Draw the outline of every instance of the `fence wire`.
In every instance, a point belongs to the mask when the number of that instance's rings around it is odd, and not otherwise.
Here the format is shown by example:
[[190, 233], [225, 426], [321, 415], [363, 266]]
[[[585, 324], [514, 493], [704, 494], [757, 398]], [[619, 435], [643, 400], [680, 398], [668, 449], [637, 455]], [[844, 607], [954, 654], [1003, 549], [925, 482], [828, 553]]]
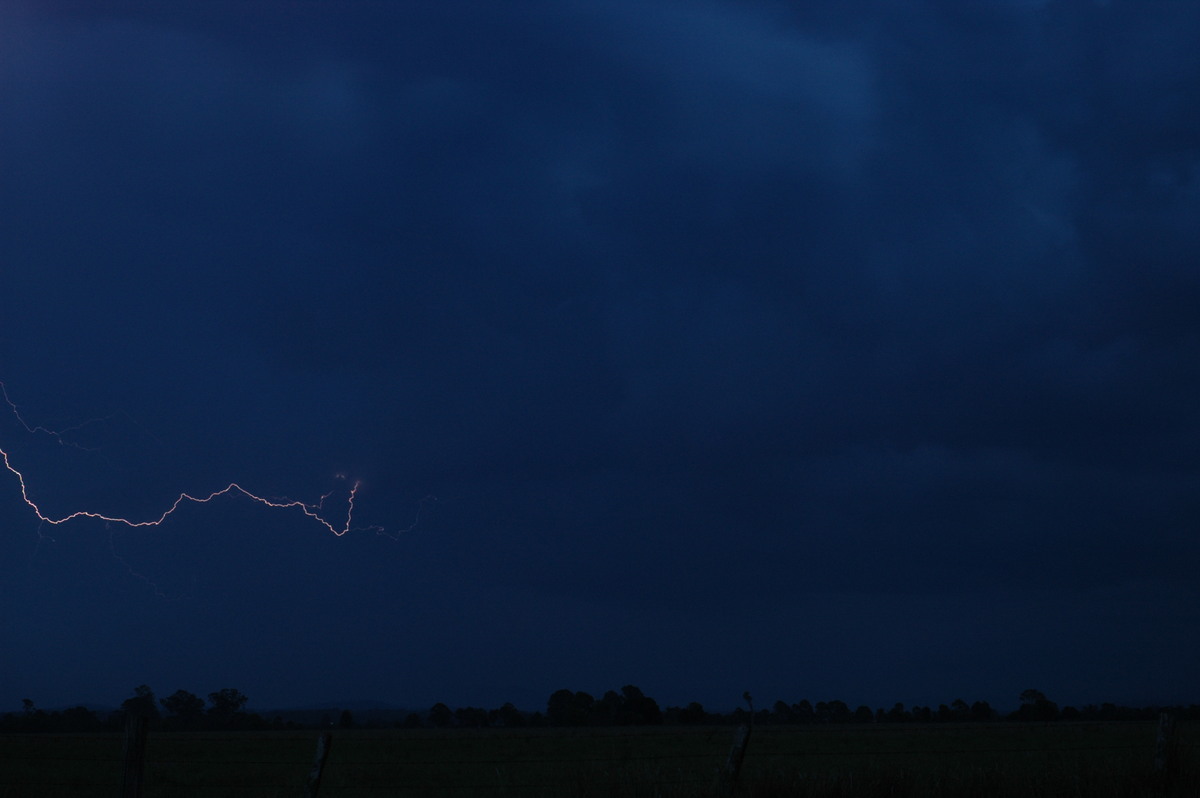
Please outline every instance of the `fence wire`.
[[[557, 786], [584, 783], [599, 794], [632, 786], [660, 795], [664, 788], [700, 788], [713, 782], [726, 758], [733, 729], [723, 727], [706, 729], [610, 730], [594, 733], [550, 730], [529, 735], [500, 730], [479, 732], [349, 732], [335, 736], [320, 795], [379, 794], [527, 794], [553, 792]], [[747, 769], [788, 763], [793, 770], [818, 769], [822, 761], [868, 764], [867, 760], [909, 757], [925, 761], [991, 757], [1096, 755], [1111, 765], [1121, 752], [1131, 761], [1152, 761], [1155, 739], [1152, 723], [1026, 727], [1022, 724], [948, 727], [833, 729], [768, 727], [752, 738], [746, 757]], [[312, 767], [316, 736], [292, 732], [213, 735], [164, 732], [151, 736], [146, 755], [145, 796], [205, 794], [298, 795]], [[120, 735], [74, 735], [0, 734], [0, 798], [29, 794], [68, 795], [113, 794], [122, 776]], [[947, 746], [937, 735], [975, 735], [983, 742], [1005, 734], [1094, 734], [1096, 745], [1063, 740], [1057, 745], [1015, 745]], [[1189, 739], [1175, 741], [1175, 751], [1193, 757], [1200, 748], [1190, 724], [1181, 724]], [[860, 743], [887, 739], [897, 747], [838, 748], [827, 745], [830, 737]], [[1119, 745], [1106, 737], [1118, 734], [1136, 738]], [[654, 746], [679, 745], [687, 750], [652, 750]], [[480, 769], [493, 771], [495, 779], [484, 777]]]

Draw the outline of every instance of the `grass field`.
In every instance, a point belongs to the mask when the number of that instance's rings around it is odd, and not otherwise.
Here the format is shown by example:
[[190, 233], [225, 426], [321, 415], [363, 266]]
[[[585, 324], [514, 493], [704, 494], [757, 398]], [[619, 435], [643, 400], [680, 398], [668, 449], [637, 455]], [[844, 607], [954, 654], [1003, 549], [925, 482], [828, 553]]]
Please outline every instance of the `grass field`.
[[[1200, 796], [1200, 726], [1180, 723], [1178, 769], [1168, 782], [1153, 772], [1155, 726], [1147, 723], [1059, 723], [1043, 725], [999, 723], [755, 728], [737, 788], [741, 796]], [[649, 729], [427, 730], [336, 731], [319, 794], [326, 798], [401, 795], [426, 796], [707, 796], [728, 794], [717, 774], [729, 752], [734, 730], [729, 727], [662, 727]], [[148, 741], [144, 794], [147, 798], [201, 796], [302, 796], [316, 746], [317, 732], [152, 733]], [[122, 776], [122, 735], [0, 735], [0, 798], [119, 795]]]

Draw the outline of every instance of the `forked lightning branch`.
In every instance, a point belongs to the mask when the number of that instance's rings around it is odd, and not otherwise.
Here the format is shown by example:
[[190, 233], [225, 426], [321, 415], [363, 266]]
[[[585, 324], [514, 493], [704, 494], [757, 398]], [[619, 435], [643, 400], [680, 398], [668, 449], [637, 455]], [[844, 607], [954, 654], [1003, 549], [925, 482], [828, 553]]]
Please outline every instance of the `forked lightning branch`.
[[[334, 535], [340, 537], [353, 530], [355, 501], [360, 485], [357, 481], [351, 484], [346, 500], [344, 522], [331, 520], [324, 508], [325, 502], [333, 495], [333, 491], [324, 495], [314, 504], [289, 499], [267, 498], [254, 493], [234, 481], [222, 488], [202, 496], [182, 492], [156, 518], [136, 519], [86, 510], [78, 510], [59, 517], [47, 514], [33, 497], [26, 474], [13, 463], [8, 451], [0, 446], [0, 455], [5, 469], [13, 475], [19, 485], [21, 498], [42, 523], [59, 525], [82, 519], [92, 519], [134, 528], [160, 526], [182, 506], [189, 503], [204, 504], [226, 495], [237, 495], [271, 508], [300, 512]], [[42, 433], [53, 437], [60, 443], [66, 443], [61, 432], [41, 426], [32, 426], [26, 422], [18, 407], [10, 398], [4, 383], [0, 381], [0, 394], [22, 427], [31, 434]], [[383, 527], [369, 526], [356, 529], [385, 534]]]

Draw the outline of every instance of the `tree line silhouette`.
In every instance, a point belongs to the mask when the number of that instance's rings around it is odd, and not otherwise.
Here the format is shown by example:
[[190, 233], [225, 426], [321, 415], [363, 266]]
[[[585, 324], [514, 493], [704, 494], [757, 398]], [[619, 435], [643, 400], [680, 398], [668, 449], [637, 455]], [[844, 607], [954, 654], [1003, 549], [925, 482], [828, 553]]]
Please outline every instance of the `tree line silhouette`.
[[248, 698], [235, 688], [224, 688], [208, 694], [208, 701], [182, 689], [165, 698], [157, 700], [151, 688], [143, 684], [135, 688], [133, 696], [124, 700], [118, 710], [102, 713], [81, 705], [58, 711], [48, 711], [37, 708], [31, 699], [23, 699], [21, 713], [10, 712], [0, 716], [0, 730], [27, 732], [81, 732], [115, 730], [123, 727], [129, 715], [141, 716], [160, 728], [172, 730], [214, 730], [269, 729], [273, 725], [256, 714], [243, 711]]
[[[522, 711], [509, 702], [496, 709], [466, 706], [453, 709], [440, 701], [423, 713], [398, 710], [371, 709], [356, 719], [351, 709], [280, 712], [269, 718], [244, 710], [249, 698], [234, 688], [223, 688], [203, 698], [181, 689], [159, 700], [148, 685], [139, 685], [117, 710], [101, 713], [81, 705], [58, 711], [39, 710], [31, 699], [23, 699], [22, 711], [0, 714], [0, 732], [94, 732], [121, 729], [130, 714], [145, 717], [152, 725], [163, 730], [257, 730], [325, 728], [335, 725], [344, 728], [480, 728], [577, 727], [744, 724], [751, 721], [751, 711], [741, 707], [729, 712], [709, 712], [698, 702], [664, 708], [634, 684], [607, 691], [599, 699], [586, 692], [561, 689], [550, 694], [544, 711]], [[926, 723], [1096, 721], [1154, 720], [1165, 710], [1182, 719], [1200, 720], [1200, 705], [1132, 708], [1109, 703], [1061, 707], [1037, 689], [1022, 691], [1016, 711], [999, 713], [985, 701], [967, 702], [960, 698], [936, 707], [897, 703], [887, 709], [860, 705], [853, 709], [841, 700], [789, 703], [781, 700], [752, 714], [756, 725]]]

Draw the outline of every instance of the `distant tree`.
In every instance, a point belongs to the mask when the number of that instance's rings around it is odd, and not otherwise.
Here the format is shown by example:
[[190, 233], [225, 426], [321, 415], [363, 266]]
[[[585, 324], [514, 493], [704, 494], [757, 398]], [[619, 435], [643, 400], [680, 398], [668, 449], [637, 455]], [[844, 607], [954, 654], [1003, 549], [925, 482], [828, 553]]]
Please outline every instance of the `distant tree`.
[[355, 727], [355, 721], [351, 710], [347, 709], [343, 709], [340, 714], [338, 723], [338, 727], [342, 729], [351, 729]]
[[848, 723], [852, 718], [852, 714], [848, 706], [845, 702], [838, 700], [834, 700], [827, 703], [827, 709], [829, 721], [833, 723]]
[[971, 719], [971, 708], [962, 698], [956, 698], [950, 706], [951, 716], [952, 720], [961, 722]]
[[612, 690], [607, 690], [601, 698], [592, 702], [589, 712], [589, 724], [597, 726], [609, 726], [616, 725], [621, 711], [622, 700], [620, 694]]
[[987, 721], [995, 719], [996, 713], [987, 701], [980, 700], [973, 703], [970, 708], [970, 719], [974, 721]]
[[875, 715], [869, 706], [861, 705], [854, 711], [854, 718], [855, 722], [864, 723], [871, 723], [875, 721]]
[[554, 726], [566, 726], [570, 724], [574, 702], [574, 693], [566, 688], [557, 690], [551, 694], [547, 702], [546, 716], [550, 724]]
[[698, 702], [691, 702], [679, 712], [678, 718], [681, 725], [700, 725], [705, 723], [707, 719], [707, 714], [702, 705]]
[[815, 722], [816, 718], [815, 710], [812, 705], [806, 698], [791, 706], [792, 716], [796, 722], [806, 724]]
[[185, 690], [180, 689], [167, 697], [159, 700], [173, 725], [184, 727], [191, 727], [198, 726], [203, 718], [205, 703], [203, 699]]
[[897, 702], [887, 714], [887, 718], [889, 722], [902, 722], [911, 720], [911, 715], [905, 709], [903, 703]]
[[22, 731], [43, 731], [48, 729], [51, 724], [50, 716], [43, 710], [37, 708], [31, 699], [25, 698], [22, 702], [22, 713], [19, 717], [11, 714], [5, 714], [6, 726]]
[[621, 715], [625, 725], [657, 725], [662, 723], [662, 715], [660, 707], [654, 699], [647, 696], [637, 687], [633, 685], [626, 685], [621, 689], [622, 699]]
[[464, 728], [481, 728], [488, 725], [488, 711], [479, 707], [462, 707], [454, 710], [454, 715], [457, 721], [458, 726]]
[[579, 726], [591, 725], [594, 720], [594, 716], [596, 701], [592, 695], [583, 691], [578, 691], [573, 694], [571, 711], [572, 715], [570, 725]]
[[1061, 715], [1061, 719], [1067, 721], [1077, 721], [1081, 719], [1081, 714], [1079, 710], [1072, 706], [1067, 706], [1062, 709]]
[[402, 724], [403, 728], [412, 729], [421, 728], [423, 725], [420, 715], [414, 712], [410, 712], [405, 718]]
[[99, 730], [102, 724], [96, 713], [84, 706], [80, 705], [65, 709], [61, 714], [61, 726], [63, 731], [78, 732], [89, 732]]
[[560, 689], [551, 695], [547, 703], [547, 717], [551, 725], [558, 726], [570, 726], [577, 727], [587, 725], [590, 720], [595, 701], [591, 695], [581, 691], [577, 693], [566, 689]]
[[1041, 691], [1032, 688], [1022, 691], [1019, 697], [1021, 706], [1034, 705], [1039, 702], [1047, 700], [1046, 696]]
[[244, 714], [243, 709], [248, 700], [247, 696], [233, 688], [223, 688], [208, 695], [209, 704], [208, 715], [216, 725], [227, 727], [237, 724]]
[[451, 726], [454, 721], [454, 717], [453, 713], [448, 706], [440, 701], [431, 707], [428, 714], [429, 722], [436, 728], [445, 728]]
[[150, 687], [144, 684], [135, 688], [134, 696], [123, 701], [121, 707], [125, 713], [150, 719], [158, 719], [160, 715], [154, 694]]
[[938, 722], [948, 722], [953, 720], [953, 714], [951, 708], [944, 703], [939, 705], [936, 715]]
[[1051, 721], [1057, 719], [1059, 714], [1058, 706], [1047, 698], [1042, 692], [1032, 688], [1024, 691], [1020, 694], [1020, 706], [1017, 712], [1018, 719], [1029, 721]]
[[933, 713], [930, 707], [926, 706], [914, 706], [911, 711], [912, 719], [917, 722], [927, 723], [933, 721]]
[[526, 726], [526, 720], [524, 714], [510, 702], [506, 702], [496, 711], [496, 720], [495, 725], [502, 726], [508, 728], [516, 728]]

